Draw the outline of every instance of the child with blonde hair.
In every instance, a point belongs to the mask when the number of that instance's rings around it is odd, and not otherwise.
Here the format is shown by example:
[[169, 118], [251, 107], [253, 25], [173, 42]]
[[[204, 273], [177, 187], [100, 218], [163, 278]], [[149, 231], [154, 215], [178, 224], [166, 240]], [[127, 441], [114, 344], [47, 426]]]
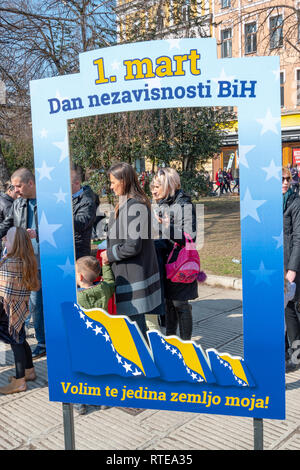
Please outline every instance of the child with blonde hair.
[[31, 291], [36, 291], [39, 289], [38, 270], [36, 259], [34, 254], [30, 237], [26, 230], [20, 227], [11, 227], [8, 231], [6, 236], [5, 243], [7, 254], [0, 262], [0, 299], [1, 303], [0, 322], [0, 339], [11, 346], [14, 355], [16, 371], [16, 376], [11, 377], [9, 385], [0, 388], [0, 393], [7, 394], [26, 391], [26, 381], [31, 380], [35, 380], [36, 376], [32, 360], [32, 354], [31, 349], [26, 340], [25, 325], [25, 320], [29, 314], [29, 299]]

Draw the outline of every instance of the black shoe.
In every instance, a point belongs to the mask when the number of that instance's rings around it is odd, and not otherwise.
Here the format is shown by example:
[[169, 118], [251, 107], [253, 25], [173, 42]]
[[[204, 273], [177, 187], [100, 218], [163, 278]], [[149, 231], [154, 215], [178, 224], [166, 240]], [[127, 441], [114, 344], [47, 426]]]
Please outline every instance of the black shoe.
[[39, 358], [46, 355], [46, 348], [41, 346], [37, 345], [35, 349], [32, 353], [32, 358], [35, 359]]
[[85, 415], [87, 412], [87, 405], [81, 404], [74, 404], [74, 407], [76, 411], [77, 411], [79, 415]]
[[285, 363], [285, 372], [288, 373], [296, 371], [300, 366], [300, 364], [296, 364], [290, 359], [288, 359]]

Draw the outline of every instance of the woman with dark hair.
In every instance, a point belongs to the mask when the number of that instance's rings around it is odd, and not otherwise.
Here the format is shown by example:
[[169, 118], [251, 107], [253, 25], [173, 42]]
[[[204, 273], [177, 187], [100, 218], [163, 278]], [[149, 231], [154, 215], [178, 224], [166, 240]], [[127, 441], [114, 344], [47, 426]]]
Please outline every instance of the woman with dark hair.
[[107, 245], [107, 250], [100, 255], [104, 264], [111, 263], [116, 285], [116, 302], [117, 314], [125, 315], [137, 323], [142, 333], [146, 339], [146, 325], [145, 314], [157, 315], [161, 313], [161, 301], [160, 276], [154, 243], [151, 237], [151, 205], [149, 200], [139, 183], [136, 173], [130, 164], [122, 162], [114, 165], [110, 168], [109, 173], [111, 188], [119, 200], [115, 208], [114, 218], [109, 223]]

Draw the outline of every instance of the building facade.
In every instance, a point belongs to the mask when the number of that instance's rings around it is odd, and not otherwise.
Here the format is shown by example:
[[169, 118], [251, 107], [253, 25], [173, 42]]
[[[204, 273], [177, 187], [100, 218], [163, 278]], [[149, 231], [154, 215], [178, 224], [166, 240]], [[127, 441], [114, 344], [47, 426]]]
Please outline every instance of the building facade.
[[[283, 2], [275, 0], [148, 0], [142, 3], [136, 0], [118, 0], [117, 14], [119, 19], [118, 33], [119, 41], [141, 39], [153, 39], [181, 37], [215, 37], [217, 42], [217, 53], [219, 58], [233, 58], [278, 55], [280, 59], [280, 70], [277, 75], [280, 83], [282, 143], [282, 157], [283, 165], [300, 163], [300, 5], [300, 1], [290, 0]], [[233, 168], [238, 166], [238, 122], [236, 122], [233, 129], [226, 138], [220, 153], [207, 168], [213, 177], [217, 169], [226, 167], [230, 160]]]
[[[300, 2], [289, 0], [284, 2], [259, 0], [213, 0], [211, 5], [213, 21], [212, 36], [216, 38], [219, 58], [246, 57], [276, 55], [280, 56], [280, 71], [278, 71], [280, 83], [282, 146], [282, 159], [283, 165], [300, 163], [300, 32], [298, 14], [298, 6], [300, 9]], [[234, 165], [237, 166], [238, 138], [238, 124], [235, 132], [232, 132], [225, 141], [220, 157], [213, 164], [213, 172], [219, 167], [225, 167], [231, 154], [234, 153], [235, 157]]]

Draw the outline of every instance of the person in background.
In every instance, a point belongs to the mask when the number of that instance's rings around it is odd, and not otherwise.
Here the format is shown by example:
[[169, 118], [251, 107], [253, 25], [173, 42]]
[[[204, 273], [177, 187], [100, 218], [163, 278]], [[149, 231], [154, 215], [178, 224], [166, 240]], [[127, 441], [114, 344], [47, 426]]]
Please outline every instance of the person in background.
[[[172, 250], [175, 243], [177, 244], [170, 263], [175, 261], [181, 248], [186, 242], [184, 232], [190, 234], [195, 242], [196, 226], [196, 210], [189, 195], [184, 192], [181, 188], [180, 178], [176, 170], [169, 168], [165, 168], [159, 170], [153, 179], [151, 185], [153, 197], [156, 201], [160, 210], [157, 216], [160, 227], [160, 237], [161, 241], [160, 252], [163, 259], [162, 261], [165, 266], [168, 257]], [[180, 338], [184, 340], [190, 340], [192, 336], [192, 307], [188, 301], [198, 297], [198, 285], [197, 280], [187, 284], [183, 283], [173, 282], [165, 277], [163, 280], [164, 284], [164, 293], [166, 301], [166, 336], [176, 335], [178, 325]]]
[[231, 189], [231, 184], [233, 180], [233, 177], [231, 167], [229, 170], [228, 168], [227, 174], [227, 178], [228, 188], [230, 192], [234, 192]]
[[[0, 224], [6, 218], [9, 212], [14, 201], [17, 197], [14, 186], [11, 183], [11, 181], [7, 181], [4, 185], [4, 188], [5, 192], [1, 192], [0, 195]], [[0, 247], [0, 255], [3, 253], [2, 244]]]
[[145, 315], [158, 316], [161, 312], [161, 298], [160, 275], [154, 243], [152, 236], [151, 205], [149, 200], [139, 183], [135, 170], [130, 164], [123, 162], [112, 166], [109, 171], [112, 190], [119, 199], [114, 211], [114, 215], [109, 224], [108, 230], [107, 249], [101, 253], [103, 264], [111, 263], [116, 285], [116, 302], [117, 314], [128, 316], [130, 320], [135, 321], [142, 334], [147, 342], [147, 327]]
[[89, 186], [82, 186], [82, 178], [81, 169], [76, 165], [72, 165], [71, 170], [71, 182], [72, 198], [73, 216], [76, 260], [81, 257], [91, 255], [91, 243], [93, 227], [96, 216], [96, 211], [97, 209], [94, 194]]
[[300, 299], [300, 199], [298, 195], [291, 187], [291, 171], [287, 168], [282, 168], [282, 183], [283, 205], [283, 222], [284, 244], [284, 262], [285, 276], [288, 283], [296, 283], [296, 290], [294, 298], [288, 301], [285, 310], [286, 338], [286, 373], [296, 370], [300, 366], [294, 360], [294, 353], [297, 348], [298, 342], [300, 339], [300, 324], [296, 309], [295, 302]]
[[299, 192], [299, 178], [297, 166], [294, 166], [290, 168], [291, 176], [292, 176], [291, 185], [292, 190], [298, 194]]
[[240, 191], [239, 184], [239, 168], [237, 167], [235, 168], [234, 169], [233, 175], [235, 183], [235, 184], [233, 188], [232, 187], [232, 191], [233, 193], [236, 187], [238, 190], [238, 195]]
[[32, 356], [31, 349], [26, 340], [25, 325], [25, 320], [29, 313], [29, 299], [32, 291], [36, 291], [39, 289], [38, 268], [31, 241], [28, 233], [23, 227], [13, 227], [8, 230], [6, 237], [5, 244], [7, 251], [7, 255], [0, 263], [0, 297], [1, 301], [0, 324], [0, 339], [11, 346], [14, 356], [15, 361], [16, 375], [11, 377], [9, 385], [0, 388], [0, 394], [9, 394], [26, 391], [26, 382], [30, 380], [35, 380], [36, 376], [32, 360]]
[[[23, 227], [28, 231], [32, 244], [34, 253], [37, 261], [39, 277], [41, 280], [38, 227], [37, 212], [36, 189], [35, 178], [32, 172], [26, 168], [20, 168], [13, 173], [11, 177], [11, 182], [15, 189], [15, 193], [17, 197], [14, 201], [7, 216], [0, 224], [0, 238], [3, 238], [11, 227]], [[46, 355], [44, 320], [42, 297], [42, 287], [40, 289], [31, 293], [29, 305], [30, 314], [32, 315], [37, 344], [32, 354], [34, 359]]]

